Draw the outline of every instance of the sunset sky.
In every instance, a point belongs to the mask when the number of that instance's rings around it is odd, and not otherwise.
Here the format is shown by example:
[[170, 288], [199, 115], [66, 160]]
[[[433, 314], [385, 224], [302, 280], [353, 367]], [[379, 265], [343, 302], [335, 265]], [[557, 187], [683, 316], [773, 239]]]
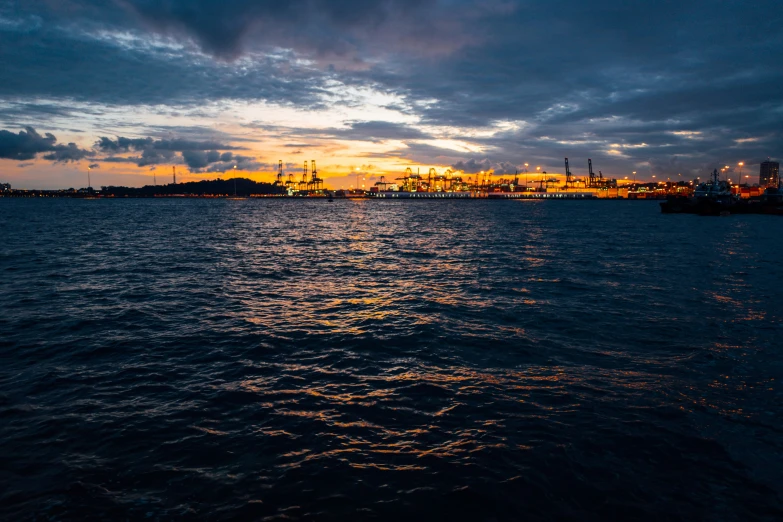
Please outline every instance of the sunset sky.
[[564, 156], [569, 157], [573, 174], [585, 175], [588, 157], [605, 176], [679, 176], [690, 179], [718, 167], [745, 162], [744, 173], [758, 177], [758, 162], [783, 155], [783, 20], [781, 0], [636, 2], [625, 0], [473, 1], [463, 0], [0, 0], [0, 180], [19, 188], [61, 188], [86, 186], [86, 168], [92, 164], [93, 186], [118, 184], [134, 186], [171, 181], [171, 165], [177, 166], [179, 180], [211, 179], [237, 165], [238, 175], [271, 181], [280, 160], [300, 178], [304, 160], [315, 160], [329, 187], [349, 187], [356, 171], [371, 179], [380, 175], [400, 176], [406, 167], [461, 170], [469, 174], [492, 168], [499, 175], [525, 166], [562, 174]]

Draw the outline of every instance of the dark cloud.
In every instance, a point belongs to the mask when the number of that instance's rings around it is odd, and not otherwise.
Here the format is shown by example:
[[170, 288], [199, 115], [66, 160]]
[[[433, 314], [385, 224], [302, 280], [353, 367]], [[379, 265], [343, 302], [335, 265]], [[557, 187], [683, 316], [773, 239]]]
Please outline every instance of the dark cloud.
[[525, 168], [524, 166], [520, 167], [509, 162], [502, 161], [495, 164], [487, 158], [479, 160], [471, 159], [467, 161], [460, 161], [452, 165], [453, 170], [461, 171], [467, 174], [472, 174], [491, 171], [498, 175], [514, 174]]
[[362, 122], [352, 122], [350, 129], [341, 129], [334, 132], [332, 136], [344, 139], [349, 139], [367, 141], [398, 140], [415, 140], [431, 138], [431, 136], [414, 127], [416, 126], [383, 121], [366, 121]]
[[190, 150], [182, 152], [182, 157], [192, 173], [219, 172], [226, 172], [234, 169], [234, 167], [242, 171], [252, 171], [260, 169], [263, 165], [254, 158], [241, 155], [236, 155], [231, 152], [221, 153], [217, 151], [201, 151]]
[[181, 158], [177, 156], [175, 151], [167, 150], [157, 150], [150, 148], [143, 150], [141, 155], [135, 156], [110, 156], [102, 158], [101, 161], [113, 163], [135, 163], [138, 167], [147, 166], [152, 166], [160, 164], [182, 164]]
[[92, 156], [95, 154], [90, 151], [80, 149], [75, 143], [70, 143], [67, 145], [58, 145], [53, 152], [43, 155], [43, 159], [58, 162], [71, 162], [80, 160], [86, 157]]
[[[343, 91], [370, 88], [393, 97], [386, 108], [420, 120], [426, 129], [382, 121], [335, 122], [335, 129], [277, 129], [263, 120], [252, 125], [279, 134], [295, 152], [325, 140], [369, 141], [398, 140], [407, 145], [386, 155], [406, 161], [449, 165], [481, 163], [503, 173], [525, 161], [556, 172], [567, 155], [581, 173], [589, 156], [607, 173], [695, 171], [717, 164], [752, 163], [769, 156], [782, 156], [783, 74], [779, 64], [783, 51], [783, 13], [778, 0], [746, 2], [629, 2], [622, 0], [481, 1], [349, 0], [140, 0], [56, 2], [28, 0], [2, 12], [0, 48], [0, 123], [38, 122], [99, 117], [82, 107], [68, 107], [73, 100], [119, 106], [160, 106], [171, 114], [190, 109], [194, 117], [210, 103], [256, 101], [302, 109], [320, 109], [326, 104], [359, 104]], [[199, 146], [150, 145], [169, 138], [162, 127], [143, 142], [121, 144], [114, 138], [97, 149], [125, 162], [130, 152], [137, 164], [184, 160], [178, 153], [191, 150], [191, 162], [206, 170], [219, 163], [201, 156], [241, 137], [170, 131]], [[444, 149], [421, 141], [447, 137], [479, 146], [480, 154]], [[64, 159], [80, 154], [63, 148], [58, 155]], [[56, 150], [38, 151], [56, 158]]]
[[461, 161], [456, 163], [451, 167], [455, 170], [464, 172], [468, 174], [471, 174], [483, 171], [487, 171], [491, 169], [492, 164], [488, 159], [478, 160], [479, 161], [473, 159], [466, 161]]
[[55, 136], [50, 133], [40, 134], [30, 126], [17, 133], [6, 130], [0, 130], [0, 158], [16, 160], [30, 160], [42, 153], [48, 153], [43, 155], [43, 159], [59, 162], [65, 162], [76, 161], [91, 155], [90, 151], [80, 149], [75, 143], [63, 144], [58, 144]]
[[175, 150], [148, 148], [143, 150], [141, 157], [136, 162], [138, 166], [144, 166], [155, 165], [163, 163], [171, 163], [175, 156]]
[[[193, 49], [181, 46], [175, 42], [153, 40], [136, 28], [123, 23], [106, 21], [114, 14], [111, 10], [114, 2], [105, 2], [106, 6], [93, 14], [106, 19], [77, 19], [78, 10], [62, 12], [62, 19], [49, 21], [31, 32], [23, 34], [0, 30], [0, 98], [19, 105], [5, 110], [16, 110], [17, 116], [43, 118], [48, 109], [63, 115], [70, 112], [76, 118], [83, 109], [75, 110], [45, 102], [24, 103], [36, 97], [42, 100], [61, 99], [117, 105], [161, 105], [191, 107], [222, 99], [267, 100], [283, 103], [295, 103], [303, 107], [317, 106], [323, 82], [310, 80], [328, 75], [305, 66], [292, 67], [285, 56], [268, 57], [253, 61], [241, 69], [229, 64], [205, 59]], [[12, 113], [4, 118], [4, 111], [0, 107], [0, 119], [15, 117]], [[76, 4], [79, 0], [72, 0], [67, 4]]]
[[187, 150], [189, 151], [184, 151], [182, 155], [187, 166], [193, 171], [197, 171], [206, 167], [210, 162], [208, 158], [208, 153], [203, 151]]
[[95, 143], [95, 147], [99, 150], [112, 153], [125, 152], [132, 150], [143, 150], [148, 148], [152, 148], [154, 141], [150, 138], [133, 139], [124, 137], [118, 137], [113, 140], [107, 137], [100, 137], [98, 141]]
[[93, 163], [89, 165], [90, 170], [91, 169], [96, 169], [100, 167], [100, 164], [98, 163]]
[[[261, 46], [287, 47], [335, 61], [342, 59], [344, 64], [361, 61], [363, 54], [371, 50], [379, 51], [390, 46], [400, 50], [412, 47], [420, 52], [424, 49], [431, 52], [454, 49], [464, 42], [466, 35], [457, 30], [461, 27], [451, 10], [445, 9], [437, 0], [388, 0], [378, 1], [356, 0], [235, 0], [231, 2], [220, 0], [170, 0], [163, 2], [156, 0], [122, 0], [123, 4], [148, 26], [161, 33], [187, 36], [195, 40], [202, 49], [221, 58], [234, 59], [243, 51]], [[462, 9], [470, 9], [469, 3], [463, 3]]]
[[[222, 153], [215, 149], [233, 150], [242, 148], [212, 141], [199, 141], [180, 139], [165, 139], [117, 137], [113, 139], [108, 137], [100, 137], [95, 144], [95, 148], [100, 151], [112, 154], [106, 161], [115, 162], [130, 162], [135, 163], [139, 166], [145, 166], [175, 162], [176, 153], [180, 151], [185, 164], [195, 171], [206, 168], [211, 164], [221, 161], [230, 161], [233, 153], [227, 152]], [[125, 152], [141, 152], [141, 156], [114, 156]]]
[[43, 136], [39, 135], [33, 128], [29, 127], [17, 134], [6, 130], [0, 130], [0, 158], [20, 160], [29, 160], [35, 158], [38, 153], [50, 151], [54, 149], [56, 141], [55, 136], [48, 132]]
[[514, 174], [522, 170], [518, 166], [513, 164], [509, 162], [499, 162], [493, 166], [494, 173], [500, 175]]
[[206, 170], [208, 172], [226, 172], [232, 170], [236, 166], [238, 170], [242, 171], [273, 170], [273, 166], [268, 166], [252, 157], [238, 155], [228, 161], [222, 161], [211, 164]]
[[96, 149], [105, 152], [117, 153], [121, 152], [149, 150], [164, 151], [204, 151], [216, 149], [227, 150], [236, 150], [242, 148], [212, 141], [198, 141], [179, 139], [160, 139], [156, 140], [150, 137], [144, 138], [137, 138], [117, 137], [114, 139], [107, 137], [100, 137], [95, 144]]

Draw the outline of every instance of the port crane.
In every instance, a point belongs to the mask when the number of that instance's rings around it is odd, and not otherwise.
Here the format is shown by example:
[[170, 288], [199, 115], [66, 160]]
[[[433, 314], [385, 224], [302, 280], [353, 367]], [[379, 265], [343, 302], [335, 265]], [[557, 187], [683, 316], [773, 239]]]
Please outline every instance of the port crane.
[[539, 183], [539, 191], [543, 191], [543, 185], [546, 184], [546, 188], [549, 188], [550, 183], [551, 184], [556, 184], [558, 179], [554, 178], [546, 178], [547, 171], [543, 171], [542, 174], [543, 175], [541, 179], [537, 181], [532, 182], [535, 183]]
[[323, 189], [323, 180], [318, 177], [317, 173], [316, 164], [315, 160], [311, 160], [311, 178], [307, 188], [311, 188], [316, 191]]
[[593, 171], [591, 159], [588, 159], [589, 178], [589, 182], [588, 186], [593, 188], [596, 184], [596, 177]]
[[569, 167], [569, 162], [567, 156], [565, 159], [565, 171], [566, 179], [565, 184], [566, 188], [567, 188], [575, 183], [575, 179], [573, 179], [573, 177]]
[[445, 181], [444, 182], [444, 186], [448, 186], [448, 190], [452, 190], [454, 181], [453, 177], [453, 173], [451, 169], [446, 169], [444, 176]]
[[309, 167], [308, 161], [304, 161], [303, 172], [301, 181], [299, 183], [299, 188], [298, 186], [299, 191], [303, 191], [307, 188], [308, 180], [307, 182]]
[[375, 185], [377, 187], [382, 191], [386, 191], [389, 184], [385, 180], [385, 176], [381, 174], [379, 181], [376, 182]]
[[434, 177], [436, 184], [436, 186], [440, 186], [443, 191], [443, 176], [438, 175], [436, 169], [430, 168], [428, 172], [428, 179], [427, 192], [432, 191], [433, 187], [432, 181]]
[[592, 165], [592, 160], [588, 159], [589, 176], [588, 179], [588, 187], [593, 188], [613, 188], [617, 187], [616, 179], [612, 179], [604, 178], [602, 173], [600, 170], [597, 175], [594, 173]]

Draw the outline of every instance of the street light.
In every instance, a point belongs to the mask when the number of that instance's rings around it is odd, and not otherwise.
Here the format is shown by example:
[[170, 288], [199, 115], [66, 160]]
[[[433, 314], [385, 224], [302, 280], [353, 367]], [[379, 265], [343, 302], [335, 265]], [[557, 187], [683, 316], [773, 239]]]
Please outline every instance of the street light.
[[88, 184], [87, 188], [90, 189], [91, 185], [91, 181], [90, 176], [91, 168], [92, 167], [88, 166]]
[[[740, 174], [739, 172], [740, 178], [740, 182], [742, 178], [742, 169], [744, 165], [744, 162], [739, 162], [738, 165], [740, 168]], [[747, 179], [747, 176], [746, 177]]]

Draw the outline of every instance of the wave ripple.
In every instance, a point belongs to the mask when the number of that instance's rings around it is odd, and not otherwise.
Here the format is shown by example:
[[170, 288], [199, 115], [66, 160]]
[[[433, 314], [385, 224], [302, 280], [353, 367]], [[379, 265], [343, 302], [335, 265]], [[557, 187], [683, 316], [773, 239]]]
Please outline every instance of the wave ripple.
[[764, 215], [720, 220], [660, 215], [652, 202], [455, 201], [432, 204], [362, 201], [0, 200], [0, 224], [7, 233], [0, 247], [0, 475], [0, 516], [13, 520], [153, 519], [386, 520], [554, 520], [770, 520], [783, 518], [782, 485], [783, 270], [779, 238]]

